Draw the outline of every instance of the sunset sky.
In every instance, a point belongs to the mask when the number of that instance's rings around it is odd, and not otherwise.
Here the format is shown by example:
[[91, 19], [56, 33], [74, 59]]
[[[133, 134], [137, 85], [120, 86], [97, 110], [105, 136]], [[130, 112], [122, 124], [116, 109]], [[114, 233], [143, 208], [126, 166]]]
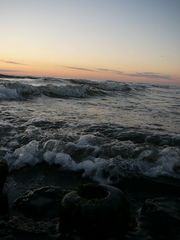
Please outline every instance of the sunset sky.
[[126, 81], [173, 83], [180, 83], [180, 0], [0, 0], [0, 74], [53, 76], [69, 78], [104, 79]]

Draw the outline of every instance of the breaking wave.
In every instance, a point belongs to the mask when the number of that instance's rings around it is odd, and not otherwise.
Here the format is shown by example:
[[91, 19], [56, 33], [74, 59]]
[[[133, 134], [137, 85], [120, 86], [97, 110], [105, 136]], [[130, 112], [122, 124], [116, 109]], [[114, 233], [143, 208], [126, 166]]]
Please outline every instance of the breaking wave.
[[43, 86], [35, 86], [27, 84], [19, 83], [20, 82], [16, 83], [5, 83], [0, 85], [0, 100], [24, 100], [36, 97], [40, 97], [44, 95], [45, 96], [57, 98], [86, 98], [90, 97], [106, 95], [106, 92], [97, 88], [86, 85], [65, 85], [59, 86], [50, 84]]
[[118, 92], [126, 94], [133, 93], [146, 89], [144, 85], [140, 85], [121, 83], [110, 81], [102, 81], [102, 82], [83, 80], [68, 80], [48, 79], [44, 79], [30, 79], [29, 82], [24, 80], [20, 82], [21, 81], [9, 81], [4, 80], [4, 81], [0, 80], [0, 100], [24, 100], [32, 98], [37, 97], [45, 96], [55, 98], [85, 98], [102, 96], [118, 94]]

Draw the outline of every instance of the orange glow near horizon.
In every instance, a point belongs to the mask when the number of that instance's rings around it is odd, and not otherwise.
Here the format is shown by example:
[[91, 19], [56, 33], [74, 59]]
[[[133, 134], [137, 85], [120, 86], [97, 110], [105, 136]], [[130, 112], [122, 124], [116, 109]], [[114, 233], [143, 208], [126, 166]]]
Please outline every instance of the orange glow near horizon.
[[[174, 75], [173, 80], [163, 79], [157, 79], [150, 77], [149, 78], [145, 77], [139, 77], [132, 74], [143, 72], [148, 72], [146, 71], [132, 71], [122, 72], [118, 69], [108, 69], [104, 67], [91, 67], [93, 68], [74, 66], [63, 66], [56, 64], [49, 64], [45, 63], [41, 64], [38, 60], [34, 66], [29, 64], [23, 64], [25, 65], [2, 62], [0, 64], [0, 69], [5, 69], [1, 72], [0, 70], [1, 75], [2, 74], [17, 75], [40, 76], [68, 78], [81, 79], [106, 80], [111, 80], [127, 82], [145, 82], [149, 83], [154, 82], [166, 84], [180, 84], [179, 78], [180, 79], [179, 75]], [[17, 62], [13, 60], [12, 62]], [[2, 60], [5, 61], [7, 60]], [[19, 62], [21, 61], [16, 61]]]

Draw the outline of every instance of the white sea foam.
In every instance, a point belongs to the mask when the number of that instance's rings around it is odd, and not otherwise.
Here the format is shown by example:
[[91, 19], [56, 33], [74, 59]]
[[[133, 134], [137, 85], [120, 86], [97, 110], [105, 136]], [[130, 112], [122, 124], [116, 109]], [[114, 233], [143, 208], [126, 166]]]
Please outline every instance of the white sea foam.
[[159, 156], [157, 160], [154, 164], [152, 163], [146, 162], [143, 164], [141, 164], [142, 170], [144, 173], [146, 175], [154, 177], [159, 176], [174, 176], [175, 174], [174, 170], [175, 166], [179, 163], [180, 165], [180, 153], [179, 149], [172, 147], [166, 147], [160, 151]]
[[[180, 177], [175, 173], [174, 168], [177, 164], [180, 164], [180, 150], [175, 147], [166, 147], [161, 149], [158, 154], [157, 159], [153, 161], [148, 159], [151, 151], [146, 149], [135, 159], [122, 159], [119, 155], [113, 158], [109, 158], [109, 160], [97, 157], [88, 149], [91, 147], [97, 149], [101, 149], [101, 146], [95, 146], [95, 139], [97, 138], [90, 135], [85, 135], [81, 136], [77, 143], [68, 143], [69, 147], [73, 144], [77, 149], [81, 146], [86, 154], [82, 155], [84, 157], [80, 160], [74, 159], [71, 151], [68, 153], [63, 151], [66, 150], [67, 152], [67, 146], [63, 148], [60, 141], [56, 140], [47, 140], [40, 148], [40, 143], [34, 140], [23, 146], [17, 149], [11, 154], [7, 154], [5, 157], [8, 163], [11, 170], [29, 165], [33, 166], [43, 161], [44, 161], [50, 165], [54, 164], [59, 166], [63, 169], [74, 171], [82, 172], [82, 176], [90, 178], [96, 181], [110, 184], [118, 182], [122, 178], [126, 177], [142, 175], [154, 177], [161, 176], [167, 176]], [[62, 147], [56, 147], [60, 145]], [[90, 144], [91, 140], [93, 142]]]
[[28, 144], [16, 149], [12, 154], [8, 153], [6, 154], [5, 159], [6, 159], [9, 166], [10, 170], [18, 169], [27, 165], [32, 166], [33, 166], [41, 162], [42, 160], [40, 154], [39, 146], [39, 142], [38, 142], [34, 140], [28, 143]]
[[103, 142], [103, 139], [99, 137], [95, 136], [91, 134], [86, 134], [88, 135], [83, 135], [79, 138], [78, 143], [78, 145], [97, 145]]

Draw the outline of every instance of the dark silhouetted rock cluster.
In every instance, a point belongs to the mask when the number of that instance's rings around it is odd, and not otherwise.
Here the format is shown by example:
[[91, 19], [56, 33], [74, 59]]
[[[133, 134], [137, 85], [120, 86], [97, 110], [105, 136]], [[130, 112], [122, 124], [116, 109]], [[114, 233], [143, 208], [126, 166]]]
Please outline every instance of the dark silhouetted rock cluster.
[[[125, 179], [115, 187], [108, 185], [94, 183], [90, 182], [82, 184], [77, 181], [71, 189], [68, 184], [69, 173], [64, 172], [63, 185], [50, 185], [38, 187], [34, 187], [17, 195], [18, 197], [13, 199], [12, 204], [8, 204], [8, 198], [12, 196], [9, 192], [14, 190], [4, 188], [5, 183], [8, 172], [8, 167], [5, 161], [0, 161], [0, 179], [1, 183], [0, 200], [0, 239], [5, 240], [20, 240], [18, 239], [38, 240], [42, 239], [49, 240], [82, 240], [99, 239], [108, 240], [110, 239], [117, 240], [121, 239], [126, 240], [165, 240], [167, 239], [180, 240], [180, 207], [179, 182], [174, 182], [169, 179], [167, 183], [161, 179], [151, 179], [147, 178], [137, 179]], [[25, 175], [29, 172], [24, 171]], [[14, 174], [18, 178], [18, 174]]]

